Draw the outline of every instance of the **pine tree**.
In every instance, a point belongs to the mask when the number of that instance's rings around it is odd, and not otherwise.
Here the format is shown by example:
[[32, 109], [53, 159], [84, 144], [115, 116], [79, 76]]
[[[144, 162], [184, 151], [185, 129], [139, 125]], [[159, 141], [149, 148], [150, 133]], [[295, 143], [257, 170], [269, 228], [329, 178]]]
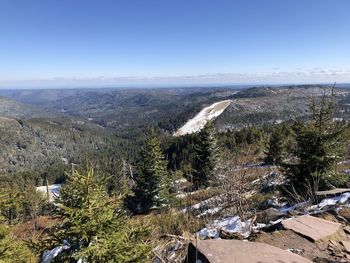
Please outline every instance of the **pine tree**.
[[169, 174], [167, 170], [167, 163], [161, 149], [159, 141], [154, 130], [152, 130], [151, 134], [146, 143], [146, 145], [142, 152], [140, 161], [138, 165], [137, 173], [134, 177], [135, 182], [132, 191], [132, 196], [126, 199], [126, 204], [129, 209], [135, 213], [147, 213], [151, 207], [158, 206], [163, 206], [169, 204], [171, 198], [170, 191], [170, 181]]
[[282, 164], [282, 163], [287, 156], [287, 152], [290, 148], [292, 144], [293, 135], [290, 130], [286, 125], [284, 125], [280, 126], [274, 127], [270, 138], [267, 153], [266, 151], [265, 163], [273, 165], [278, 165]]
[[126, 196], [130, 194], [131, 192], [131, 187], [133, 175], [132, 174], [132, 168], [130, 164], [128, 164], [123, 158], [122, 167], [122, 172], [121, 174], [122, 176], [119, 182], [120, 186], [119, 188], [121, 193]]
[[14, 236], [11, 232], [10, 226], [2, 222], [2, 218], [0, 218], [0, 263], [16, 263], [37, 262], [34, 254], [32, 254], [30, 250], [25, 241], [20, 240]]
[[198, 141], [196, 145], [194, 150], [192, 166], [192, 181], [196, 189], [209, 186], [214, 180], [217, 170], [218, 161], [219, 157], [219, 153], [217, 140], [215, 136], [214, 128], [212, 123], [208, 122], [202, 130], [198, 134]]
[[60, 220], [53, 233], [47, 240], [43, 240], [44, 247], [43, 250], [49, 249], [66, 244], [68, 248], [54, 258], [55, 262], [76, 262], [81, 259], [85, 262], [143, 262], [147, 256], [149, 249], [144, 241], [147, 233], [145, 228], [136, 226], [136, 227], [130, 225], [128, 217], [121, 208], [120, 199], [108, 195], [106, 189], [106, 178], [96, 175], [90, 167], [87, 172], [82, 174], [75, 171], [68, 179], [68, 181], [61, 190], [61, 194], [58, 200], [55, 216]]
[[0, 190], [0, 216], [3, 216], [9, 224], [17, 222], [35, 218], [40, 212], [45, 204], [45, 200], [40, 192], [39, 194], [34, 187], [19, 188], [15, 187], [7, 188], [1, 187]]
[[113, 173], [110, 177], [109, 188], [110, 192], [112, 192], [116, 195], [123, 195], [124, 197], [128, 196], [131, 192], [131, 188], [133, 181], [132, 167], [131, 166], [125, 159], [121, 159], [117, 167]]
[[311, 108], [313, 114], [311, 123], [298, 123], [294, 125], [294, 129], [296, 136], [296, 146], [292, 153], [291, 162], [284, 165], [290, 180], [290, 184], [297, 193], [303, 197], [311, 197], [314, 191], [320, 187], [323, 188], [327, 187], [327, 177], [332, 176], [332, 169], [341, 158], [342, 153], [343, 141], [342, 134], [344, 129], [341, 124], [333, 122], [334, 105], [333, 96], [330, 100], [323, 96], [319, 106], [313, 101]]

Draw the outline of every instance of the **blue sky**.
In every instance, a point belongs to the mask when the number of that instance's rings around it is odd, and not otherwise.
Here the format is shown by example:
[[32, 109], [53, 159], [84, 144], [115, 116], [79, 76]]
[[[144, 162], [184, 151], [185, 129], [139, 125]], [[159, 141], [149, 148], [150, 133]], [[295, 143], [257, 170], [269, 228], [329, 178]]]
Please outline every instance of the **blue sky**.
[[350, 1], [346, 0], [226, 0], [90, 0], [0, 0], [0, 86], [71, 86], [158, 85], [274, 83], [350, 82]]

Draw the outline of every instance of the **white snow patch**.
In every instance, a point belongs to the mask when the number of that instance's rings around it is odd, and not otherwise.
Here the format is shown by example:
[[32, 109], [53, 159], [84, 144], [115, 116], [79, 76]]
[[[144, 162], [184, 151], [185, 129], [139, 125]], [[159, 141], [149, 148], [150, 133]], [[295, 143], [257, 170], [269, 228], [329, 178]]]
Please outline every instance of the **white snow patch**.
[[[60, 190], [62, 185], [60, 184], [53, 184], [48, 186], [49, 194], [49, 201], [52, 202], [60, 195]], [[45, 196], [47, 193], [47, 187], [45, 186], [39, 186], [41, 187], [36, 187], [36, 191], [39, 192], [43, 193]]]
[[197, 233], [198, 237], [201, 239], [211, 238], [212, 239], [219, 239], [219, 235], [220, 231], [224, 231], [226, 233], [233, 234], [237, 233], [241, 235], [245, 238], [248, 238], [250, 234], [251, 224], [251, 219], [242, 222], [239, 216], [234, 216], [232, 217], [228, 217], [221, 220], [214, 220], [213, 223], [209, 224], [204, 228], [198, 232]]
[[175, 136], [183, 136], [183, 135], [195, 133], [199, 131], [204, 127], [207, 122], [217, 117], [222, 114], [225, 109], [231, 104], [232, 100], [226, 100], [218, 102], [217, 102], [203, 109], [193, 118], [187, 121], [187, 123], [180, 128], [174, 135]]
[[287, 213], [287, 212], [301, 209], [306, 211], [309, 206], [309, 202], [307, 201], [304, 202], [298, 203], [292, 206], [284, 206], [279, 208], [278, 210], [283, 213]]
[[208, 238], [213, 239], [220, 239], [218, 230], [214, 228], [215, 229], [202, 228], [204, 229], [202, 229], [198, 232], [197, 233], [197, 234], [199, 238], [200, 239], [204, 239]]
[[319, 210], [325, 208], [323, 207], [335, 205], [339, 203], [340, 204], [345, 204], [350, 197], [350, 192], [345, 192], [347, 193], [344, 193], [339, 196], [334, 197], [325, 199], [321, 201], [318, 205]]
[[281, 218], [274, 221], [270, 221], [268, 224], [262, 223], [256, 223], [252, 228], [252, 230], [257, 231], [259, 231], [261, 229], [267, 228], [274, 225], [278, 224], [284, 220], [284, 218]]
[[183, 199], [187, 197], [188, 195], [188, 193], [180, 193], [176, 195], [176, 198], [181, 199]]
[[[44, 252], [42, 258], [42, 263], [51, 263], [56, 256], [57, 256], [64, 251], [68, 249], [70, 249], [70, 244], [65, 240], [61, 246], [58, 246], [50, 250]], [[78, 263], [83, 263], [86, 261], [82, 258], [79, 258], [77, 262]], [[91, 245], [90, 243], [89, 247]]]
[[350, 160], [346, 160], [339, 162], [336, 164], [340, 165], [345, 164], [349, 164], [350, 162]]
[[287, 202], [280, 201], [279, 199], [274, 196], [270, 199], [269, 198], [267, 202], [269, 206], [276, 208], [285, 208], [287, 206]]
[[43, 252], [42, 263], [48, 263], [52, 262], [53, 259], [58, 255], [65, 250], [69, 249], [70, 248], [69, 244], [67, 244], [60, 246], [56, 247], [51, 250]]
[[222, 209], [222, 207], [216, 207], [214, 208], [208, 209], [201, 213], [202, 214], [197, 215], [198, 218], [209, 215], [213, 215], [221, 211]]
[[333, 118], [333, 120], [332, 118], [333, 122], [341, 122], [345, 119], [341, 118]]
[[186, 178], [183, 178], [175, 180], [175, 183], [179, 184], [182, 183], [186, 183], [187, 181], [187, 179]]
[[68, 159], [63, 157], [61, 159], [65, 165], [68, 165], [69, 163]]
[[215, 196], [200, 202], [193, 205], [189, 207], [183, 209], [182, 212], [185, 213], [197, 210], [206, 210], [210, 209], [214, 206], [216, 206], [217, 207], [222, 201], [226, 195], [225, 194], [221, 194], [216, 196]]
[[350, 192], [346, 192], [338, 196], [333, 197], [324, 199], [318, 204], [316, 205], [310, 205], [310, 202], [307, 201], [305, 202], [298, 203], [292, 206], [285, 206], [279, 207], [278, 211], [285, 213], [290, 212], [288, 211], [300, 210], [304, 212], [304, 214], [312, 213], [313, 214], [321, 212], [325, 207], [329, 206], [342, 205], [346, 203], [349, 200], [350, 196]]

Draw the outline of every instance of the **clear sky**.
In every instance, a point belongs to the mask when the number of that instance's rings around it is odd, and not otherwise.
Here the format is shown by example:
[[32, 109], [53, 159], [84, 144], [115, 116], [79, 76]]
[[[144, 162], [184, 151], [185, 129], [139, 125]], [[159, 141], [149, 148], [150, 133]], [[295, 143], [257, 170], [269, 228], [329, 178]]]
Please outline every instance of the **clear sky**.
[[0, 0], [0, 87], [6, 87], [18, 85], [28, 86], [33, 85], [52, 86], [107, 85], [160, 84], [194, 84], [289, 83], [334, 82], [350, 82], [350, 0], [344, 0], [162, 0]]

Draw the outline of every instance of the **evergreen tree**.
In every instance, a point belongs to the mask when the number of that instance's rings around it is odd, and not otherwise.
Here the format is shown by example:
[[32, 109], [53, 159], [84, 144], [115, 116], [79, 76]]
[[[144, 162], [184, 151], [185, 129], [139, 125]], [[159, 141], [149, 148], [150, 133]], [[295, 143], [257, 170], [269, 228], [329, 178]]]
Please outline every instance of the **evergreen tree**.
[[[37, 262], [34, 254], [32, 254], [29, 248], [24, 241], [16, 239], [14, 235], [11, 232], [10, 226], [1, 222], [0, 225], [0, 263], [18, 263]], [[1, 217], [0, 221], [4, 221]]]
[[110, 193], [114, 193], [116, 196], [121, 195], [125, 197], [129, 195], [131, 192], [131, 188], [133, 181], [133, 174], [131, 165], [124, 159], [122, 159], [115, 168], [112, 172], [110, 176], [109, 177], [110, 179], [108, 183], [108, 188]]
[[51, 249], [66, 244], [68, 248], [54, 258], [54, 262], [77, 262], [80, 258], [84, 262], [143, 262], [147, 256], [149, 249], [144, 241], [147, 233], [145, 228], [136, 226], [131, 226], [129, 222], [130, 220], [121, 208], [120, 198], [111, 197], [107, 194], [106, 187], [106, 179], [101, 176], [97, 176], [91, 168], [86, 173], [82, 174], [75, 171], [68, 179], [68, 181], [61, 190], [61, 194], [58, 200], [55, 216], [60, 219], [52, 234], [47, 240], [43, 240], [44, 250]]
[[43, 208], [45, 204], [45, 199], [41, 193], [37, 192], [35, 188], [33, 187], [20, 188], [14, 187], [0, 187], [0, 215], [10, 224], [30, 219], [36, 218]]
[[328, 176], [332, 176], [332, 169], [341, 158], [342, 153], [343, 141], [342, 135], [343, 129], [341, 124], [333, 122], [334, 103], [333, 98], [327, 99], [324, 95], [318, 107], [315, 102], [312, 103], [311, 108], [313, 114], [312, 123], [298, 123], [294, 125], [294, 129], [296, 136], [296, 146], [292, 153], [291, 162], [284, 165], [290, 180], [290, 184], [297, 193], [303, 197], [311, 197], [314, 191], [320, 187], [325, 189]]
[[121, 177], [119, 181], [119, 192], [126, 196], [130, 194], [131, 193], [132, 177], [133, 179], [132, 168], [130, 164], [128, 164], [124, 159], [122, 162], [122, 170]]
[[152, 206], [161, 206], [169, 204], [170, 200], [170, 181], [169, 174], [167, 170], [167, 163], [161, 149], [159, 141], [154, 130], [152, 130], [151, 134], [146, 143], [146, 145], [141, 154], [141, 159], [138, 165], [137, 173], [134, 177], [134, 185], [132, 189], [132, 195], [127, 198], [126, 204], [129, 209], [135, 213], [147, 213]]
[[267, 152], [266, 151], [265, 163], [273, 165], [280, 165], [286, 157], [288, 150], [290, 150], [293, 143], [293, 137], [294, 137], [290, 129], [285, 125], [281, 125], [274, 127], [274, 128], [270, 137]]
[[274, 165], [279, 163], [282, 161], [283, 151], [283, 135], [280, 128], [278, 127], [279, 128], [274, 128], [269, 141], [268, 150], [266, 153], [265, 163]]
[[202, 130], [198, 134], [198, 141], [195, 147], [193, 156], [192, 169], [192, 181], [196, 189], [209, 186], [214, 180], [217, 171], [218, 165], [219, 154], [218, 145], [214, 130], [213, 124], [209, 121]]

